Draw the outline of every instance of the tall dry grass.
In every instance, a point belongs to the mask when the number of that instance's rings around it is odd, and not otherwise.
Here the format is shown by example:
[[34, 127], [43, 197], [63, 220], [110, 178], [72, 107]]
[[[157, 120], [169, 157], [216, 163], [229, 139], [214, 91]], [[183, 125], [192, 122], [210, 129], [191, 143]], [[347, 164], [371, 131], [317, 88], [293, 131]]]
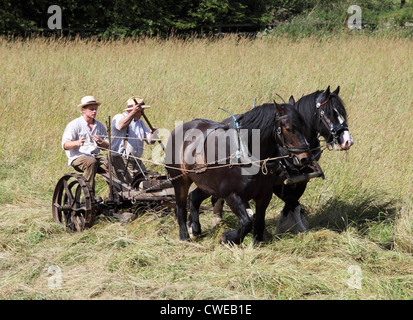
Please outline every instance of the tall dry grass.
[[[10, 42], [0, 39], [0, 87], [1, 93], [0, 142], [0, 298], [70, 298], [75, 299], [106, 298], [254, 299], [301, 298], [377, 299], [410, 298], [412, 293], [412, 183], [413, 156], [411, 138], [413, 134], [412, 89], [413, 64], [411, 58], [412, 40], [356, 36], [319, 39], [311, 38], [294, 41], [281, 37], [252, 40], [229, 36], [219, 40], [201, 39], [160, 39], [143, 38], [138, 41], [53, 40], [41, 39]], [[101, 218], [92, 229], [80, 234], [69, 234], [51, 221], [50, 202], [54, 186], [59, 177], [70, 170], [60, 142], [65, 125], [80, 114], [76, 107], [83, 95], [93, 95], [102, 102], [97, 118], [103, 122], [123, 109], [127, 97], [141, 94], [152, 108], [146, 112], [153, 125], [172, 130], [176, 120], [185, 121], [200, 117], [218, 120], [228, 116], [216, 107], [223, 107], [237, 113], [248, 111], [257, 97], [257, 104], [272, 101], [279, 94], [287, 100], [291, 94], [296, 98], [319, 89], [324, 89], [330, 84], [333, 90], [339, 85], [349, 116], [348, 122], [355, 144], [349, 152], [325, 152], [320, 162], [327, 180], [313, 180], [302, 198], [312, 229], [305, 234], [271, 241], [260, 248], [253, 248], [249, 237], [241, 249], [219, 245], [218, 240], [222, 231], [233, 227], [236, 222], [232, 215], [226, 215], [223, 228], [211, 229], [211, 212], [202, 215], [205, 237], [191, 244], [178, 241], [176, 224], [172, 215], [162, 216], [149, 212], [127, 226]], [[63, 271], [63, 289], [49, 289], [47, 267], [58, 265]], [[363, 273], [362, 290], [351, 290], [347, 284], [350, 265], [359, 265]], [[268, 230], [273, 233], [282, 203], [274, 198], [267, 213]], [[144, 157], [151, 159], [152, 148], [147, 146]], [[103, 191], [106, 185], [99, 180], [99, 188]]]

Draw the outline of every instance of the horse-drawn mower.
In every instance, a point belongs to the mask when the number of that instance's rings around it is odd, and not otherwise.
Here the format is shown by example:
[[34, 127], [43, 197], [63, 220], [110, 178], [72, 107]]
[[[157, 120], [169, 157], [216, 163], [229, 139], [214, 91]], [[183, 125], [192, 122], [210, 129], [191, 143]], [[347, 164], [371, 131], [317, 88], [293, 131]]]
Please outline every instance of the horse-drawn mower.
[[150, 207], [163, 206], [172, 207], [174, 199], [174, 190], [171, 184], [165, 175], [146, 176], [146, 179], [142, 178], [135, 181], [130, 185], [124, 183], [117, 179], [110, 173], [100, 174], [109, 185], [109, 196], [103, 200], [99, 197], [95, 197], [94, 193], [88, 181], [81, 175], [77, 173], [69, 173], [60, 178], [55, 188], [52, 204], [52, 213], [54, 221], [65, 226], [72, 231], [82, 231], [86, 228], [92, 227], [95, 221], [96, 216], [101, 214], [118, 217], [118, 211], [127, 208], [131, 209], [139, 206]]
[[[169, 208], [173, 206], [174, 196], [174, 190], [166, 175], [162, 175], [152, 172], [145, 172], [138, 166], [141, 170], [141, 174], [130, 184], [121, 181], [113, 174], [111, 157], [109, 154], [108, 159], [108, 172], [100, 174], [107, 183], [109, 187], [109, 194], [104, 200], [100, 197], [95, 196], [93, 189], [89, 183], [81, 174], [75, 173], [69, 173], [60, 178], [56, 185], [53, 196], [52, 203], [52, 210], [53, 220], [57, 223], [64, 225], [70, 230], [79, 232], [85, 229], [93, 226], [96, 216], [102, 214], [113, 217], [123, 219], [123, 216], [117, 213], [123, 209], [129, 209], [135, 212], [139, 207], [152, 208], [161, 206]], [[109, 151], [111, 143], [110, 116], [109, 120], [106, 124], [109, 137]], [[137, 161], [135, 157], [131, 157], [131, 161]], [[119, 172], [119, 167], [115, 169]]]

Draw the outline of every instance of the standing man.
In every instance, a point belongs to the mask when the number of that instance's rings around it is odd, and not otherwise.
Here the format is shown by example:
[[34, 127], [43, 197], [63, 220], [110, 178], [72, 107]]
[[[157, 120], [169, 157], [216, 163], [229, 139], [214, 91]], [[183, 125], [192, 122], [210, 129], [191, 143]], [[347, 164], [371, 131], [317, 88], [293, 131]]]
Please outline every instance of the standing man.
[[127, 108], [124, 113], [115, 115], [112, 122], [112, 134], [113, 136], [111, 149], [115, 152], [111, 152], [114, 169], [119, 180], [130, 185], [136, 177], [147, 171], [143, 163], [139, 158], [143, 155], [143, 141], [149, 144], [153, 144], [153, 134], [157, 129], [149, 130], [143, 121], [140, 119], [144, 108], [149, 108], [150, 106], [145, 105], [143, 98], [137, 96], [133, 96], [127, 100]]
[[107, 137], [107, 130], [102, 123], [95, 119], [97, 114], [98, 107], [101, 103], [96, 101], [93, 96], [86, 96], [81, 99], [81, 104], [77, 105], [82, 114], [80, 117], [73, 120], [67, 125], [62, 138], [62, 146], [65, 151], [68, 158], [68, 164], [72, 166], [77, 172], [83, 172], [84, 177], [88, 180], [94, 191], [95, 189], [95, 178], [96, 172], [107, 173], [107, 160], [105, 156], [101, 154], [99, 147], [104, 148], [109, 148], [109, 142], [103, 138]]

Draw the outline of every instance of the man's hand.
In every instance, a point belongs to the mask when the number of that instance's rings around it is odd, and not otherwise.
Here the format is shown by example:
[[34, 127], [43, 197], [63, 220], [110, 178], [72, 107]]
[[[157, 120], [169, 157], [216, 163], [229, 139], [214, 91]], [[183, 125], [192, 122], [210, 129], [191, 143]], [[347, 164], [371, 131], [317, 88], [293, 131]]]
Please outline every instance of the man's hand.
[[150, 134], [148, 135], [148, 139], [147, 139], [149, 144], [152, 144], [156, 142], [152, 139], [156, 139], [156, 137], [154, 137], [154, 133], [158, 130], [158, 128], [152, 127], [151, 131], [150, 129]]
[[106, 140], [102, 139], [99, 137], [95, 135], [93, 136], [92, 137], [92, 138], [97, 144], [100, 148], [104, 148], [105, 149], [109, 147], [109, 143]]
[[77, 143], [77, 145], [76, 146], [80, 147], [84, 145], [85, 141], [85, 140], [87, 138], [83, 137], [76, 141]]
[[143, 105], [141, 104], [136, 104], [136, 103], [133, 105], [133, 109], [129, 112], [134, 115], [138, 113], [138, 112], [142, 112], [143, 110], [141, 106]]
[[93, 138], [92, 139], [99, 145], [100, 145], [102, 144], [104, 140], [95, 135], [91, 137]]

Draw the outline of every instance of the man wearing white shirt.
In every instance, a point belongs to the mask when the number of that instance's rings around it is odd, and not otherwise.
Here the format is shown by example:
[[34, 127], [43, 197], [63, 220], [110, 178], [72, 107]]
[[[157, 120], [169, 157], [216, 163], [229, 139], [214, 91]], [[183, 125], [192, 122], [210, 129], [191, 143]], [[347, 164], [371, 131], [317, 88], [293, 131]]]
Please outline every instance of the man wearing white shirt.
[[67, 125], [62, 138], [62, 147], [65, 151], [68, 158], [68, 164], [72, 166], [77, 172], [83, 172], [84, 177], [88, 180], [94, 191], [95, 188], [95, 178], [96, 172], [107, 172], [107, 160], [105, 156], [101, 154], [99, 147], [104, 148], [109, 148], [109, 142], [104, 139], [108, 136], [106, 129], [102, 123], [95, 119], [97, 114], [98, 107], [101, 103], [96, 101], [93, 96], [86, 96], [81, 99], [81, 104], [77, 105], [83, 115], [73, 120]]
[[129, 184], [131, 184], [136, 177], [146, 171], [144, 164], [139, 158], [143, 155], [143, 142], [150, 144], [154, 143], [153, 138], [153, 134], [157, 129], [149, 130], [143, 121], [140, 119], [144, 108], [149, 108], [141, 97], [130, 97], [127, 102], [127, 108], [124, 113], [115, 115], [112, 122], [112, 140], [111, 151], [113, 165], [118, 179]]

